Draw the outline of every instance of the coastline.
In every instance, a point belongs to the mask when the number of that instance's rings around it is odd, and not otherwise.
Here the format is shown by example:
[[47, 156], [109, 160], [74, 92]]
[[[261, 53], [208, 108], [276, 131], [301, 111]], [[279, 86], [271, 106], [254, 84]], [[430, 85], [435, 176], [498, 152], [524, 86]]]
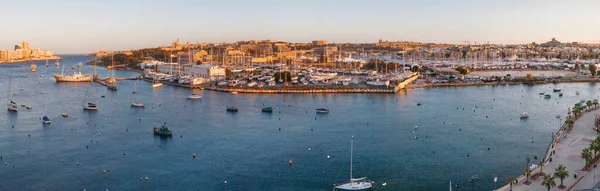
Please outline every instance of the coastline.
[[457, 87], [480, 86], [485, 86], [508, 85], [532, 85], [539, 84], [562, 83], [570, 83], [593, 82], [600, 82], [600, 79], [596, 78], [592, 78], [588, 79], [571, 79], [567, 80], [549, 81], [545, 81], [523, 82], [490, 82], [468, 83], [447, 83], [433, 84], [429, 83], [418, 85], [412, 84], [407, 88], [423, 88], [446, 87]]
[[[570, 190], [574, 187], [577, 186], [581, 188], [589, 188], [589, 185], [579, 185], [580, 181], [585, 178], [589, 178], [588, 174], [595, 169], [582, 169], [582, 159], [578, 156], [581, 151], [581, 146], [588, 146], [592, 140], [596, 137], [596, 133], [592, 132], [584, 132], [592, 130], [589, 123], [593, 124], [594, 111], [597, 111], [600, 107], [595, 107], [589, 110], [585, 110], [580, 114], [574, 117], [573, 127], [569, 128], [566, 122], [561, 125], [557, 132], [552, 135], [551, 140], [542, 159], [544, 166], [543, 168], [545, 173], [550, 174], [558, 164], [565, 165], [570, 173], [569, 177], [572, 177], [574, 173], [580, 174], [578, 177], [565, 179], [564, 188], [558, 188]], [[523, 173], [514, 178], [519, 181], [511, 187], [515, 191], [526, 190], [540, 190], [536, 187], [540, 185], [542, 171], [539, 165], [535, 169], [531, 170], [531, 175], [529, 179], [530, 183], [526, 185], [525, 181], [527, 177]], [[510, 190], [510, 185], [507, 184], [495, 190]], [[598, 164], [600, 161], [597, 161], [593, 164]], [[579, 159], [573, 159], [573, 157], [577, 158]]]
[[0, 62], [0, 64], [11, 64], [25, 62], [38, 61], [42, 61], [49, 60], [47, 61], [53, 60], [51, 61], [57, 60], [61, 60], [62, 58], [58, 56], [53, 56], [51, 57], [34, 58], [24, 59], [14, 60], [4, 61]]

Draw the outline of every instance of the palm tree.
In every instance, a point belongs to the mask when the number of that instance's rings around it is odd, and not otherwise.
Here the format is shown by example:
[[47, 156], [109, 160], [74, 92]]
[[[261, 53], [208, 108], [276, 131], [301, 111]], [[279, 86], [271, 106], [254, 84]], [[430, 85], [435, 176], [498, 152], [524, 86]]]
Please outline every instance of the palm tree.
[[567, 170], [566, 172], [566, 167], [564, 165], [560, 164], [557, 168], [555, 168], [554, 176], [560, 179], [561, 181], [561, 183], [559, 187], [564, 187], [563, 182], [563, 180], [569, 176], [569, 172]]
[[573, 117], [570, 115], [568, 115], [565, 121], [566, 125], [567, 123], [568, 128], [572, 128], [574, 123]]
[[600, 103], [598, 99], [594, 99], [592, 102], [592, 105], [593, 103], [594, 107], [598, 107], [599, 104], [600, 106]]
[[531, 175], [532, 171], [530, 169], [526, 169], [525, 171], [525, 175], [527, 178], [526, 182], [525, 183], [525, 184], [529, 184], [529, 179]]
[[541, 185], [546, 187], [548, 191], [553, 187], [557, 186], [556, 185], [555, 180], [554, 182], [554, 177], [552, 175], [548, 174], [549, 175], [545, 175], [541, 184]]
[[600, 150], [600, 137], [598, 137], [592, 141], [589, 148], [593, 151], [594, 155], [593, 156], [594, 158], [598, 156], [597, 155]]
[[544, 163], [546, 161], [542, 160], [541, 160], [539, 164], [540, 170], [540, 175], [545, 175], [543, 172], [543, 167], [545, 166]]
[[512, 191], [512, 187], [513, 185], [516, 181], [517, 180], [513, 177], [511, 176], [507, 178], [507, 180], [510, 186], [510, 191]]
[[585, 104], [586, 104], [587, 108], [590, 109], [593, 104], [592, 100], [587, 100]]
[[583, 158], [586, 162], [586, 167], [592, 159], [592, 153], [590, 149], [591, 148], [584, 148], [581, 154], [581, 158]]

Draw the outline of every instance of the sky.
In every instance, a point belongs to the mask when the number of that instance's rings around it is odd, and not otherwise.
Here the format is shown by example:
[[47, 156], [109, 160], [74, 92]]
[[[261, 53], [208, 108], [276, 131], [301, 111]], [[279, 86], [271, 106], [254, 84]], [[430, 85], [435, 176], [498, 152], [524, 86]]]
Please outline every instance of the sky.
[[100, 50], [126, 50], [170, 45], [173, 40], [180, 39], [183, 43], [216, 42], [261, 39], [270, 39], [294, 42], [310, 42], [321, 38], [333, 42], [375, 42], [380, 39], [392, 41], [412, 41], [461, 44], [470, 43], [520, 44], [547, 41], [554, 37], [561, 41], [600, 43], [600, 0], [388, 0], [233, 0], [40, 0], [0, 0], [0, 49], [10, 49], [24, 40], [33, 46], [59, 53], [88, 53]]

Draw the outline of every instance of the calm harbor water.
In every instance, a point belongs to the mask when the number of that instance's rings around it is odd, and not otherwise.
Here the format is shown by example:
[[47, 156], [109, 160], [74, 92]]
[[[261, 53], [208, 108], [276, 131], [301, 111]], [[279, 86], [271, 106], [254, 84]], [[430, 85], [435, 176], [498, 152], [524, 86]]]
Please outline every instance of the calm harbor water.
[[[554, 117], [558, 114], [564, 115], [569, 107], [579, 100], [598, 98], [600, 84], [587, 83], [447, 88], [416, 89], [396, 94], [297, 94], [281, 95], [233, 94], [197, 90], [204, 97], [200, 100], [185, 100], [192, 90], [169, 86], [153, 90], [149, 82], [137, 81], [137, 98], [147, 106], [142, 109], [130, 107], [135, 81], [122, 81], [117, 92], [113, 92], [98, 84], [91, 84], [90, 99], [100, 107], [98, 112], [86, 112], [81, 109], [89, 84], [55, 83], [52, 74], [61, 72], [51, 63], [47, 69], [44, 62], [37, 62], [38, 70], [35, 74], [29, 71], [30, 63], [0, 65], [0, 87], [2, 99], [6, 101], [9, 76], [13, 78], [12, 99], [19, 104], [32, 105], [32, 111], [21, 107], [19, 113], [11, 113], [4, 109], [0, 113], [0, 154], [2, 158], [0, 168], [0, 190], [151, 190], [331, 190], [333, 184], [347, 181], [349, 174], [349, 141], [353, 134], [355, 143], [354, 162], [354, 177], [366, 176], [375, 181], [378, 190], [383, 190], [381, 183], [386, 182], [388, 190], [446, 190], [449, 182], [469, 187], [468, 178], [477, 174], [476, 189], [491, 190], [494, 186], [493, 177], [499, 177], [498, 187], [505, 183], [506, 177], [519, 175], [526, 166], [526, 157], [538, 156], [538, 163], [549, 143], [551, 134], [563, 121]], [[165, 121], [175, 135], [166, 139], [153, 136], [151, 127], [161, 125]], [[91, 60], [83, 56], [67, 55], [61, 63], [67, 74], [73, 64]], [[555, 86], [566, 90], [563, 98], [554, 92], [550, 100], [539, 96], [540, 92], [551, 92]], [[137, 73], [126, 71], [116, 71], [117, 77], [135, 77]], [[260, 113], [262, 104], [275, 107], [272, 114]], [[314, 108], [330, 108], [330, 114], [316, 115]], [[225, 106], [234, 105], [239, 108], [239, 113], [226, 113]], [[47, 115], [53, 122], [44, 126], [39, 119]], [[529, 120], [519, 120], [521, 112], [529, 112]], [[102, 78], [108, 74], [105, 68], [97, 68]], [[84, 73], [92, 73], [92, 66], [83, 66]], [[62, 111], [69, 114], [68, 118], [61, 118]], [[293, 166], [288, 165], [288, 160], [293, 160]]]

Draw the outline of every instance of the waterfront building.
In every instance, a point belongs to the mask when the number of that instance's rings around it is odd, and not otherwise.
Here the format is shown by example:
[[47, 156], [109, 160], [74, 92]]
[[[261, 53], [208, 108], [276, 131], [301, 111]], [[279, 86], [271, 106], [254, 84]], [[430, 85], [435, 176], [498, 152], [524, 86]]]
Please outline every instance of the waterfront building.
[[327, 40], [314, 40], [313, 42], [312, 40], [312, 45], [315, 46], [322, 46], [327, 45]]
[[178, 64], [183, 65], [191, 65], [195, 64], [196, 60], [194, 59], [196, 58], [194, 54], [198, 51], [191, 51], [189, 52], [184, 52], [178, 55], [178, 59], [177, 60]]
[[225, 68], [210, 65], [206, 64], [202, 64], [204, 65], [199, 65], [185, 66], [182, 74], [188, 76], [210, 80], [216, 80], [220, 78], [224, 78], [226, 74]]

